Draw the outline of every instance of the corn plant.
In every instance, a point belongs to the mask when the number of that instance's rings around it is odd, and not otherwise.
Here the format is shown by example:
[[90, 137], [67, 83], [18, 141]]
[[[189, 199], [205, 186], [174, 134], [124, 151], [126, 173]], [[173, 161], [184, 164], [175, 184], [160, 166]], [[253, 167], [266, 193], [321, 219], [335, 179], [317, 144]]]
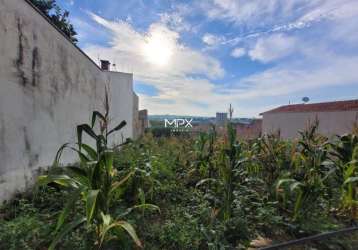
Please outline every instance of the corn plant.
[[269, 134], [255, 140], [249, 150], [250, 159], [252, 160], [251, 167], [252, 167], [251, 172], [254, 172], [260, 176], [267, 183], [269, 188], [273, 187], [282, 172], [288, 170], [290, 166], [291, 162], [290, 153], [291, 155], [290, 148], [294, 146], [290, 143], [280, 140], [279, 133], [272, 133], [274, 134]]
[[239, 184], [239, 180], [238, 179], [241, 165], [246, 162], [246, 158], [241, 158], [242, 148], [240, 144], [236, 139], [236, 132], [232, 124], [229, 122], [227, 129], [227, 137], [222, 149], [221, 150], [217, 164], [217, 170], [218, 172], [216, 178], [205, 178], [198, 182], [196, 186], [198, 187], [206, 183], [215, 183], [217, 188], [217, 195], [221, 201], [220, 206], [220, 212], [224, 221], [228, 221], [232, 216], [232, 210], [234, 198], [234, 192], [235, 186]]
[[215, 153], [214, 151], [214, 147], [216, 139], [216, 133], [215, 126], [213, 126], [208, 133], [201, 132], [196, 140], [195, 140], [193, 153], [195, 158], [192, 164], [193, 165], [192, 169], [189, 173], [190, 175], [194, 173], [201, 173], [200, 177], [205, 177], [212, 178], [214, 173], [213, 164], [213, 158]]
[[[122, 129], [126, 124], [125, 120], [112, 129], [108, 129], [109, 119], [109, 113], [108, 98], [106, 93], [105, 106], [106, 111], [104, 115], [97, 111], [93, 111], [91, 125], [87, 124], [82, 124], [77, 127], [77, 148], [73, 147], [68, 144], [64, 144], [57, 152], [53, 166], [56, 168], [60, 163], [60, 159], [62, 154], [65, 149], [69, 149], [77, 153], [79, 158], [79, 164], [68, 166], [61, 169], [62, 174], [51, 174], [39, 176], [38, 181], [38, 185], [55, 184], [67, 190], [69, 194], [66, 204], [58, 219], [56, 227], [56, 236], [48, 249], [54, 249], [55, 247], [64, 236], [80, 226], [84, 226], [90, 232], [95, 232], [96, 238], [95, 246], [99, 249], [102, 247], [103, 243], [108, 237], [110, 232], [120, 238], [124, 231], [128, 234], [138, 247], [142, 247], [142, 244], [137, 235], [132, 225], [123, 219], [124, 215], [136, 208], [145, 208], [150, 207], [158, 210], [156, 206], [148, 204], [142, 204], [129, 209], [125, 213], [117, 215], [114, 219], [112, 208], [114, 202], [119, 199], [123, 192], [123, 188], [128, 179], [133, 175], [133, 172], [124, 172], [120, 173], [113, 167], [114, 149], [108, 147], [108, 137], [113, 133]], [[69, 216], [76, 204], [81, 204], [85, 215], [79, 214], [70, 220]], [[88, 144], [82, 143], [84, 133], [93, 139], [95, 143], [95, 148]], [[99, 123], [99, 133], [95, 133], [95, 125]]]
[[350, 215], [351, 219], [358, 219], [358, 190], [357, 192], [358, 186], [358, 146], [356, 146], [354, 152], [353, 151], [352, 161], [349, 162], [346, 166], [344, 170], [344, 175], [343, 173], [344, 181], [342, 187], [342, 201], [343, 209], [348, 211]]
[[325, 163], [328, 159], [328, 153], [324, 138], [317, 134], [318, 125], [319, 125], [317, 120], [305, 130], [299, 132], [301, 136], [298, 142], [298, 147], [292, 157], [292, 165], [293, 169], [289, 172], [289, 177], [280, 179], [277, 183], [276, 188], [277, 194], [282, 196], [286, 206], [288, 197], [294, 200], [293, 216], [293, 220], [297, 220], [303, 218], [312, 212], [316, 201], [323, 194], [325, 187], [324, 183], [332, 173]]
[[335, 143], [331, 143], [330, 145], [332, 149], [330, 153], [331, 155], [331, 161], [335, 164], [336, 168], [336, 174], [338, 182], [341, 186], [341, 194], [342, 210], [347, 211], [352, 219], [358, 219], [358, 199], [356, 190], [358, 187], [358, 137], [353, 134], [347, 134], [342, 136], [338, 136], [338, 141]]
[[331, 161], [335, 164], [337, 168], [338, 168], [336, 173], [339, 180], [343, 180], [343, 175], [344, 169], [346, 164], [350, 162], [352, 159], [353, 152], [356, 146], [358, 146], [358, 136], [353, 134], [346, 134], [341, 136], [337, 136], [337, 141], [332, 143], [330, 143], [331, 151], [329, 152]]
[[224, 150], [223, 158], [224, 164], [220, 164], [220, 174], [224, 187], [224, 195], [223, 210], [224, 220], [228, 220], [231, 216], [232, 212], [232, 208], [234, 185], [234, 170], [237, 165], [237, 159], [240, 153], [240, 146], [236, 140], [236, 132], [231, 123], [228, 123], [228, 137], [227, 146]]
[[208, 164], [206, 152], [206, 146], [209, 138], [208, 134], [204, 132], [200, 132], [200, 133], [195, 141], [193, 153], [195, 158], [192, 164], [192, 170], [188, 173], [191, 175], [195, 173], [196, 174], [203, 172], [207, 170], [207, 164]]
[[311, 210], [317, 201], [317, 196], [321, 195], [322, 187], [322, 182], [318, 179], [314, 179], [307, 182], [302, 181], [298, 181], [292, 178], [293, 179], [287, 178], [289, 179], [281, 179], [278, 181], [276, 189], [278, 193], [283, 193], [283, 200], [287, 205], [287, 198], [293, 198], [294, 202], [293, 215], [293, 220], [295, 221], [302, 218], [302, 217], [307, 215]]

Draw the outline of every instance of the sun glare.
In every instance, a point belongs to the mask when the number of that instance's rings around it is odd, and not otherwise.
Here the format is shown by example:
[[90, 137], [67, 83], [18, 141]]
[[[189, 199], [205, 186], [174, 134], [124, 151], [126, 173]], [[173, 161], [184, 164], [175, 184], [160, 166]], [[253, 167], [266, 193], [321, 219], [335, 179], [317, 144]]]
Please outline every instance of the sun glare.
[[144, 47], [144, 55], [147, 61], [152, 64], [158, 66], [164, 66], [169, 64], [171, 57], [173, 53], [173, 47], [170, 41], [165, 35], [160, 33], [161, 32], [154, 32], [149, 36], [148, 37], [146, 43]]

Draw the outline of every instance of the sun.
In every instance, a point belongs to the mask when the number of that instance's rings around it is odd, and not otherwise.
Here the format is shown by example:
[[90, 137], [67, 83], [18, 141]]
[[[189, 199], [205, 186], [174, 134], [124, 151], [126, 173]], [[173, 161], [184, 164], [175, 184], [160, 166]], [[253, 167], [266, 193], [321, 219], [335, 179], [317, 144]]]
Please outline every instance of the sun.
[[168, 65], [173, 54], [173, 47], [170, 40], [165, 35], [160, 32], [153, 32], [147, 37], [143, 50], [145, 59], [150, 63], [154, 65], [163, 67], [164, 66]]

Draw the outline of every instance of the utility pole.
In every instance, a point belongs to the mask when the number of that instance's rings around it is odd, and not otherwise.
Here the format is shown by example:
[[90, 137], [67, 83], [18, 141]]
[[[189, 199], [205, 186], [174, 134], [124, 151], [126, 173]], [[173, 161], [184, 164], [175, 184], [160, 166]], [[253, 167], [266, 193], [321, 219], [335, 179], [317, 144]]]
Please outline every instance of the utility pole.
[[232, 117], [234, 110], [231, 104], [230, 103], [229, 112], [229, 118], [230, 122], [232, 119]]

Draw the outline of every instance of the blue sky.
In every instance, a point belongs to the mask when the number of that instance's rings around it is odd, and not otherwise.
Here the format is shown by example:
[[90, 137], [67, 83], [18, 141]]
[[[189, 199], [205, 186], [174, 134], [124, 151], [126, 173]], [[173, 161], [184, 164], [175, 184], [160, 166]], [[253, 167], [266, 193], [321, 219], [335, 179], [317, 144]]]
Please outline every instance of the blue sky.
[[104, 0], [58, 0], [59, 5], [70, 11], [72, 21], [78, 33], [79, 45], [93, 60], [107, 59], [116, 64], [115, 70], [134, 73], [135, 89], [140, 98], [140, 107], [148, 109], [150, 114], [213, 115], [218, 111], [226, 111], [231, 102], [234, 108], [234, 116], [257, 117], [259, 113], [274, 107], [291, 103], [301, 103], [302, 97], [307, 96], [314, 102], [350, 99], [358, 99], [358, 1], [354, 0], [190, 0], [128, 0], [124, 1]]

